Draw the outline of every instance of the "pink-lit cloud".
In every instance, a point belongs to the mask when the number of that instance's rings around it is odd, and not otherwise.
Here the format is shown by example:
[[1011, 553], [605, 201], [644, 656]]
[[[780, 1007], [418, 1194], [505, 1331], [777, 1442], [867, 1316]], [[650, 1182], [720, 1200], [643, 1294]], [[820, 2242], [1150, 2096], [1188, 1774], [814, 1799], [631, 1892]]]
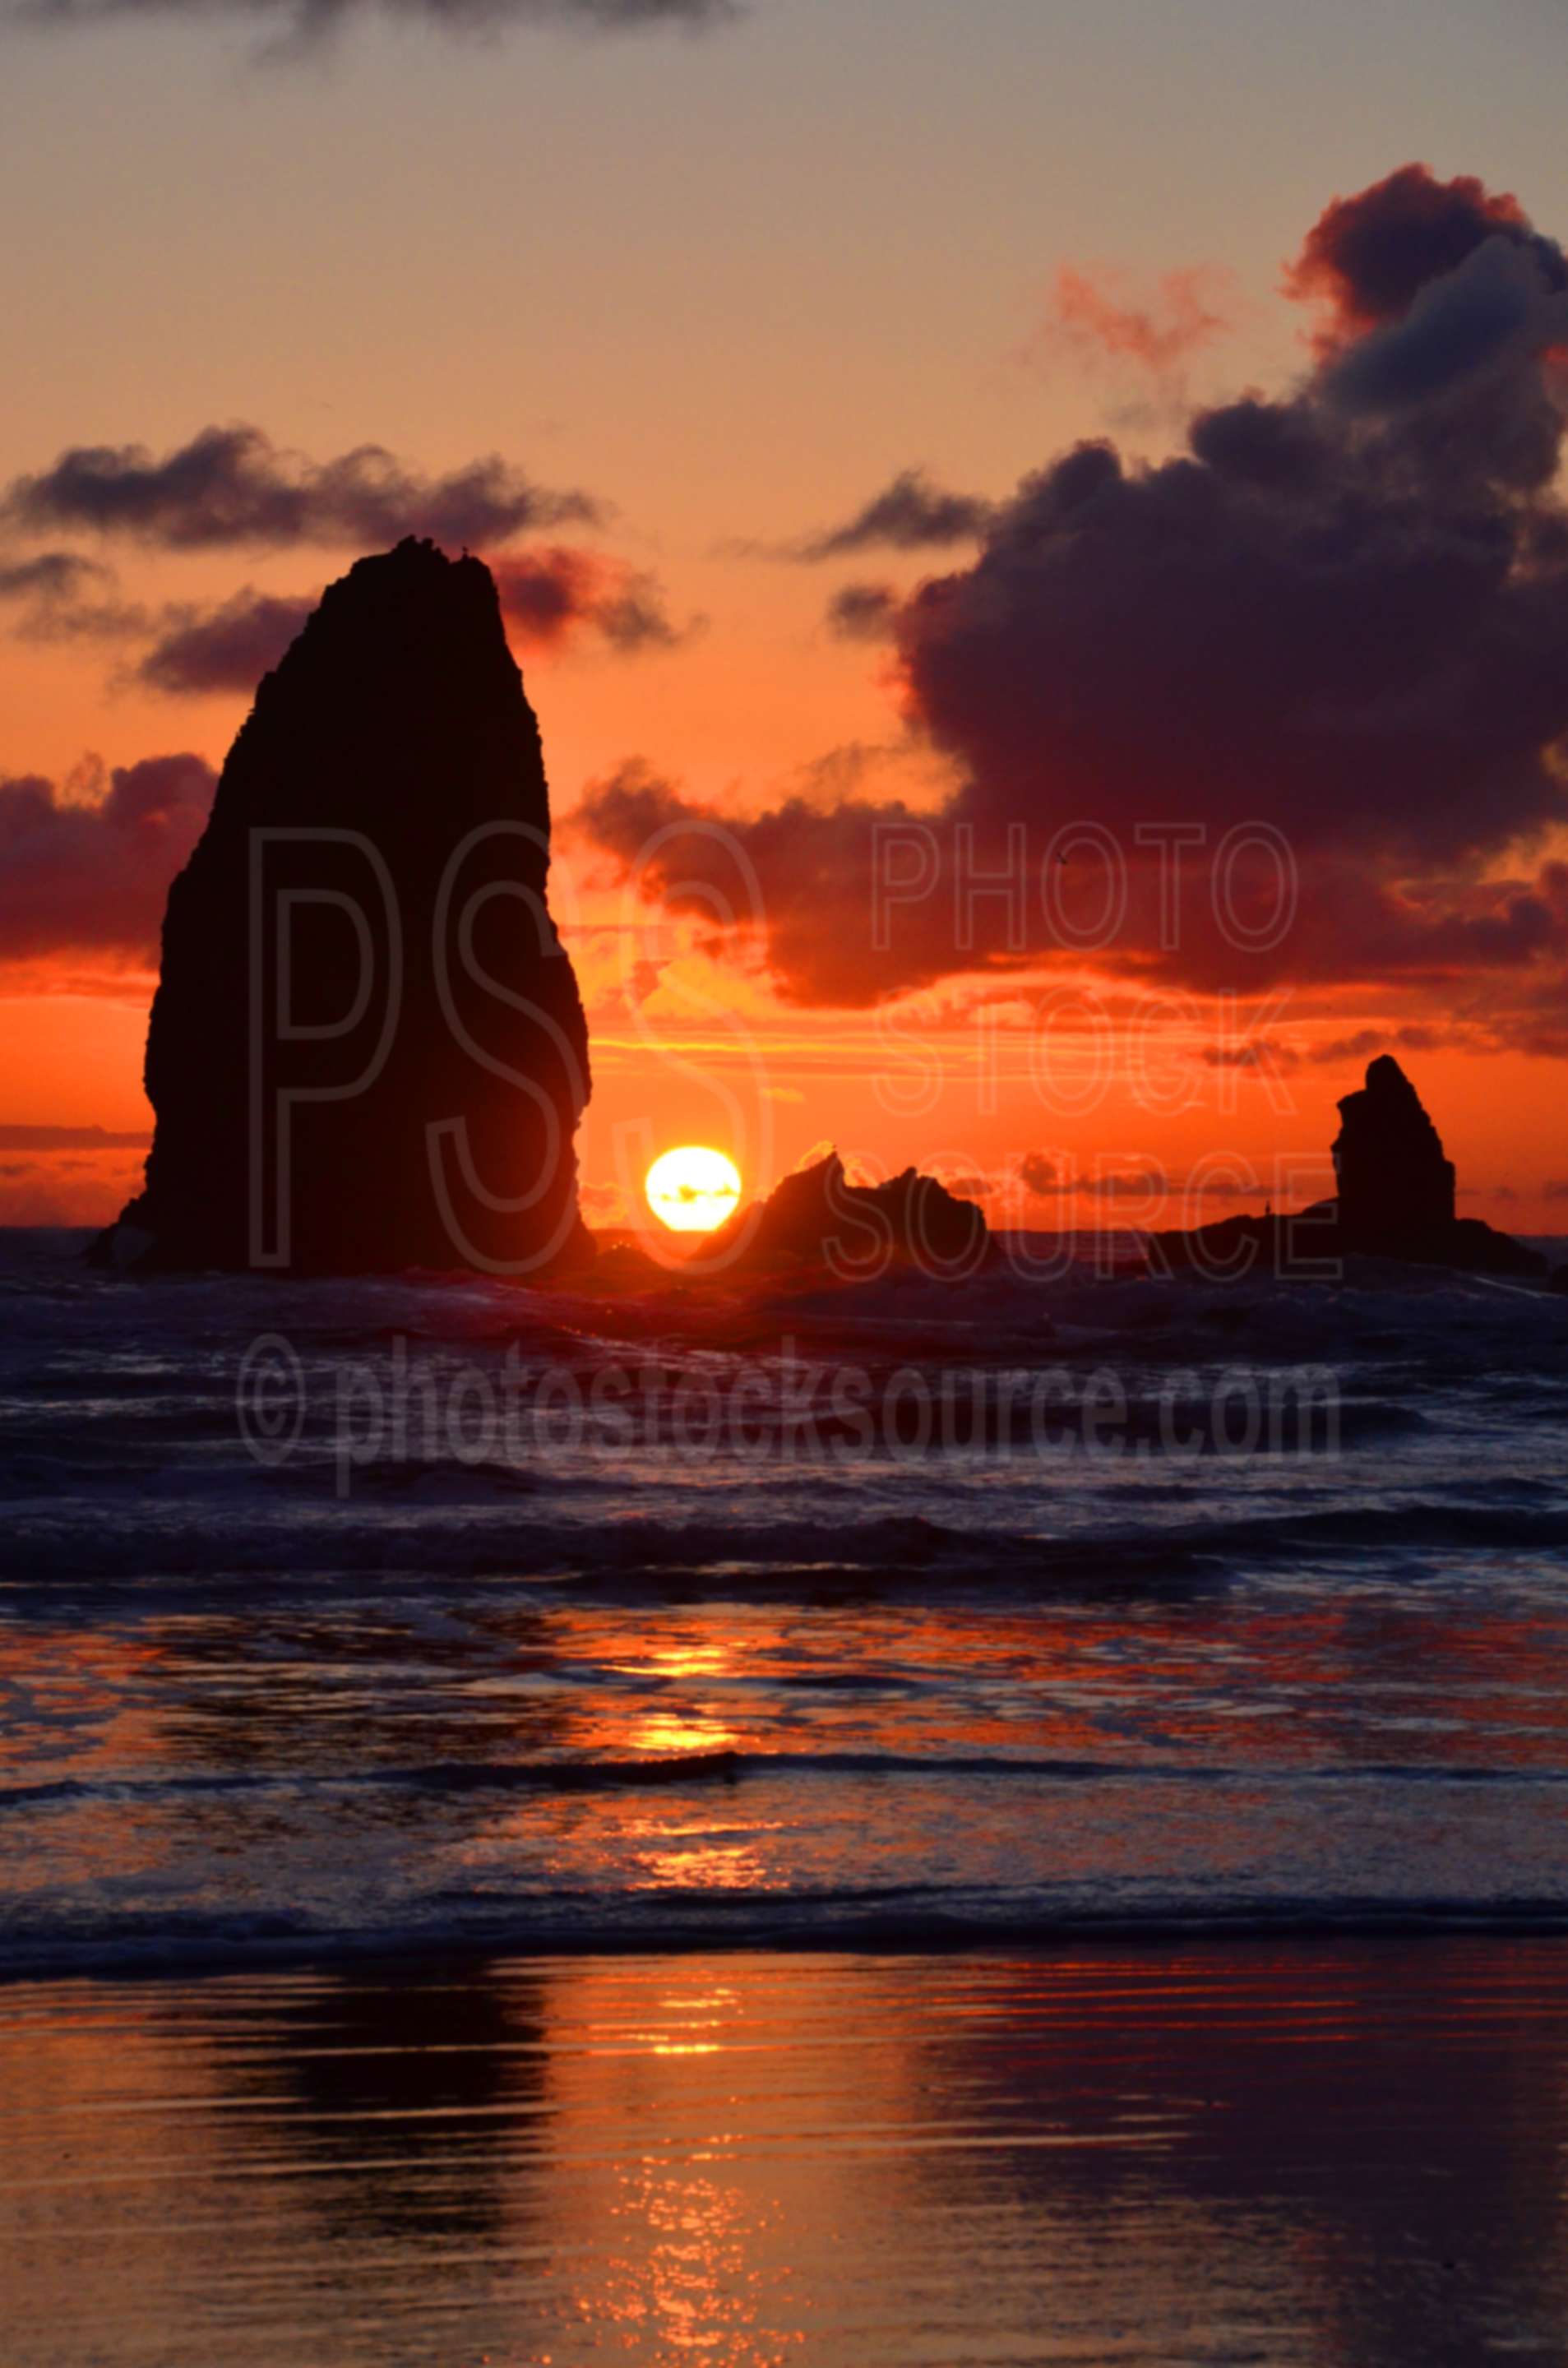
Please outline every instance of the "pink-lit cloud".
[[1163, 275], [1153, 296], [1143, 303], [1123, 298], [1116, 276], [1096, 276], [1065, 264], [1057, 274], [1046, 337], [1048, 344], [1062, 344], [1088, 357], [1127, 362], [1153, 374], [1170, 373], [1227, 334], [1233, 324], [1233, 306], [1226, 273], [1204, 266], [1176, 269]]

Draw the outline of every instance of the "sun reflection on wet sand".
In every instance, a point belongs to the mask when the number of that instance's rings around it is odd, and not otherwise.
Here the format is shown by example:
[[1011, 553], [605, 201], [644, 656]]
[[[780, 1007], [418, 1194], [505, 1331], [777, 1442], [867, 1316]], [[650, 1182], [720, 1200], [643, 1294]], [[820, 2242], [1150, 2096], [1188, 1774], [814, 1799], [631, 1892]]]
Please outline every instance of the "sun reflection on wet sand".
[[7, 2368], [196, 2368], [329, 2360], [344, 2368], [488, 2358], [494, 2368], [586, 2368], [594, 2360], [774, 2368], [796, 2359], [869, 2368], [946, 2368], [956, 2360], [1118, 2362], [1165, 2368], [1244, 2356], [1307, 2368], [1466, 2368], [1495, 2351], [1555, 2359], [1568, 2290], [1568, 2216], [1559, 2171], [1568, 2131], [1568, 2009], [1557, 1943], [1290, 1943], [919, 1959], [746, 1955], [586, 1959], [114, 1985], [17, 1985], [0, 1995], [0, 2308]]

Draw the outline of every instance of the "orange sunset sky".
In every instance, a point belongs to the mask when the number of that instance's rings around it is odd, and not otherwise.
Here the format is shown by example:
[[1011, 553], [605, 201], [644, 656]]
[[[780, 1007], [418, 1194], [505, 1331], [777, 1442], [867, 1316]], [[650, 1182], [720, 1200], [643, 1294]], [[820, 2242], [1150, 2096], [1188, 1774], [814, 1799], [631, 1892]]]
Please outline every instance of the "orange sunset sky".
[[[687, 1140], [719, 1145], [759, 1190], [826, 1140], [873, 1170], [918, 1160], [982, 1196], [998, 1223], [1166, 1222], [1324, 1191], [1335, 1103], [1381, 1048], [1404, 1060], [1459, 1166], [1461, 1209], [1518, 1232], [1560, 1231], [1568, 1213], [1567, 526], [1560, 508], [1568, 185], [1558, 117], [1568, 24], [1532, 0], [1054, 5], [1054, 0], [759, 0], [737, 12], [676, 0], [622, 29], [617, 7], [502, 6], [472, 35], [353, 9], [324, 41], [210, 1], [25, 27], [0, 6], [0, 175], [14, 230], [0, 256], [10, 364], [0, 444], [0, 1223], [106, 1221], [135, 1185], [151, 1121], [140, 1072], [164, 889], [188, 850], [253, 681], [324, 584], [406, 526], [489, 558], [543, 736], [557, 824], [551, 894], [589, 1008], [597, 1090], [578, 1146], [589, 1221], [624, 1220], [654, 1155]], [[1277, 945], [1227, 945], [1213, 925], [1212, 851], [1252, 821], [1289, 853], [1298, 905]], [[872, 847], [887, 825], [930, 831], [933, 885], [877, 928]], [[1201, 828], [1175, 941], [1164, 938], [1144, 825]], [[1022, 924], [993, 895], [965, 931], [953, 884], [966, 846], [985, 870], [1028, 863]], [[1108, 849], [1127, 861], [1128, 906], [1098, 946], [1082, 942]], [[733, 833], [739, 871], [687, 862], [679, 835], [715, 821]], [[760, 897], [748, 928], [716, 928], [711, 900], [744, 878]], [[1248, 856], [1234, 882], [1247, 916], [1268, 886]]]

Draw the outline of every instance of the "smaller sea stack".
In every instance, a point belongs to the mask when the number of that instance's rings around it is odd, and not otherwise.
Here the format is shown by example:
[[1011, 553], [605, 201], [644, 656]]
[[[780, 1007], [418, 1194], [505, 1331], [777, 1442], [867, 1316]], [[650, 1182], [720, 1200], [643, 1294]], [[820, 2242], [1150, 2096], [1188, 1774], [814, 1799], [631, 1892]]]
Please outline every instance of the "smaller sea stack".
[[1150, 1262], [1165, 1269], [1195, 1270], [1215, 1280], [1244, 1275], [1261, 1258], [1280, 1274], [1345, 1256], [1373, 1257], [1522, 1281], [1542, 1280], [1548, 1264], [1539, 1253], [1481, 1220], [1456, 1214], [1456, 1172], [1415, 1087], [1393, 1057], [1383, 1054], [1369, 1064], [1364, 1087], [1340, 1099], [1341, 1129], [1332, 1147], [1339, 1196], [1289, 1217], [1238, 1215], [1191, 1230], [1165, 1232], [1150, 1236]]
[[1340, 1245], [1345, 1250], [1408, 1258], [1425, 1242], [1443, 1246], [1456, 1223], [1456, 1171], [1415, 1089], [1395, 1059], [1386, 1053], [1369, 1064], [1364, 1087], [1340, 1099], [1341, 1130], [1332, 1150], [1337, 1182]]

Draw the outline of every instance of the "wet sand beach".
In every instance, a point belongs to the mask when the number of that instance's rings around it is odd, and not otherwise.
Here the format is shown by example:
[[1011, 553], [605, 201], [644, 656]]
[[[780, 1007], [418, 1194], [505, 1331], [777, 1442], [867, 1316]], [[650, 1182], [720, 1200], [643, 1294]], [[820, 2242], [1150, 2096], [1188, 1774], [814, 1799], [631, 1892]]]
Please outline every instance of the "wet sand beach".
[[9, 2368], [75, 2363], [311, 2363], [843, 2362], [1270, 2362], [1270, 2368], [1464, 2368], [1489, 2358], [1561, 2362], [1568, 2340], [1568, 1959], [1558, 1942], [1489, 1935], [881, 1957], [749, 1952], [404, 1964], [163, 1980], [13, 1984], [0, 1994], [0, 2315]]

